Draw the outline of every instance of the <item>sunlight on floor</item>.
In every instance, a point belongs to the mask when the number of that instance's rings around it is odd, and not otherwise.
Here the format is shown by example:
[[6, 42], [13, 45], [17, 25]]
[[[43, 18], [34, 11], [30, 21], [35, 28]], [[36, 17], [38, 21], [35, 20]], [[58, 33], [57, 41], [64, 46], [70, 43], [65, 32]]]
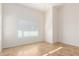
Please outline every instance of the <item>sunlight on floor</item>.
[[58, 48], [53, 50], [48, 52], [49, 53], [47, 53], [42, 56], [46, 56], [55, 52], [63, 48], [64, 47], [60, 47]]

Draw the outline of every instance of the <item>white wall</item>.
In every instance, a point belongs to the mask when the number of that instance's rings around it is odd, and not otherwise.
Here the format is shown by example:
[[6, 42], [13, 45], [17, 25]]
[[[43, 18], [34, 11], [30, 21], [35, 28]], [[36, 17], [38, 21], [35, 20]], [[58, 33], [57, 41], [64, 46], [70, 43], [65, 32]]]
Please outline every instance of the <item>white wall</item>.
[[[4, 32], [3, 36], [4, 34], [3, 43], [3, 48], [11, 47], [19, 45], [31, 43], [35, 42], [44, 41], [44, 13], [40, 11], [38, 11], [34, 9], [20, 5], [16, 4], [4, 4], [3, 7], [3, 19], [4, 25], [3, 23], [4, 27]], [[38, 25], [37, 24], [39, 31], [39, 36], [37, 37], [31, 37], [23, 39], [18, 39], [17, 34], [17, 30], [18, 32], [17, 27], [17, 21], [22, 20], [27, 20], [28, 19], [32, 19], [36, 21], [37, 21]]]
[[53, 6], [53, 41], [56, 42], [61, 42], [62, 36], [62, 22], [63, 24], [62, 20], [63, 16], [62, 10], [63, 11], [62, 7], [63, 9], [63, 5], [55, 5], [57, 6]]
[[51, 43], [53, 43], [53, 7], [51, 6], [50, 5], [46, 13], [46, 14], [45, 18], [46, 16], [45, 21], [46, 19], [45, 26], [45, 36], [46, 42]]
[[53, 9], [53, 40], [54, 42], [58, 42], [59, 38], [59, 12], [60, 6], [54, 6]]
[[[46, 28], [45, 26], [46, 32], [46, 41], [50, 43], [55, 42], [60, 42], [73, 45], [78, 46], [79, 46], [79, 4], [63, 4], [65, 5], [55, 6], [51, 7], [54, 9], [49, 9], [46, 15]], [[53, 11], [50, 11], [51, 10]]]
[[0, 52], [2, 49], [2, 4], [0, 2]]
[[61, 27], [59, 28], [63, 29], [59, 32], [61, 32], [61, 36], [60, 39], [61, 37], [60, 42], [61, 42], [74, 45], [79, 46], [79, 4], [65, 4], [60, 11], [60, 15], [63, 15], [61, 17], [63, 18], [61, 19], [60, 20]]

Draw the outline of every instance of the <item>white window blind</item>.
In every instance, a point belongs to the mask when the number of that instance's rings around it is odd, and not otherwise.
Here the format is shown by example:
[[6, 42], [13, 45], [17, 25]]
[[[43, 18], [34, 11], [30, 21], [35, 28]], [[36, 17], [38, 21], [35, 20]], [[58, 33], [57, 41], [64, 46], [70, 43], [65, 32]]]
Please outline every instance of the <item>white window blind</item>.
[[37, 23], [36, 21], [32, 20], [19, 20], [18, 23], [17, 27], [18, 29], [18, 38], [27, 37], [37, 37], [39, 34]]

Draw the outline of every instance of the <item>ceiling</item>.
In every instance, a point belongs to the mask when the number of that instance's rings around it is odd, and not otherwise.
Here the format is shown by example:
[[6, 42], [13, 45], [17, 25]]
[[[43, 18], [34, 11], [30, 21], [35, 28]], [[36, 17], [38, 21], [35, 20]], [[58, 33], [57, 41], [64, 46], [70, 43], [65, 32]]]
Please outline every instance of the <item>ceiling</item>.
[[60, 5], [59, 3], [21, 3], [21, 5], [28, 6], [32, 8], [34, 8], [41, 11], [46, 11], [50, 5], [51, 6]]

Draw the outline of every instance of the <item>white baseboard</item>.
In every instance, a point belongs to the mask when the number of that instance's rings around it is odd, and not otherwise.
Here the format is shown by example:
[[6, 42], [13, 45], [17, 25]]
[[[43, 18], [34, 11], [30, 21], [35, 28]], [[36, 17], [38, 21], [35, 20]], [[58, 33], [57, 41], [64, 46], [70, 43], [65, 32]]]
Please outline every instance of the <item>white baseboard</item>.
[[79, 45], [77, 44], [75, 44], [67, 42], [60, 42], [62, 43], [74, 46], [79, 47]]

